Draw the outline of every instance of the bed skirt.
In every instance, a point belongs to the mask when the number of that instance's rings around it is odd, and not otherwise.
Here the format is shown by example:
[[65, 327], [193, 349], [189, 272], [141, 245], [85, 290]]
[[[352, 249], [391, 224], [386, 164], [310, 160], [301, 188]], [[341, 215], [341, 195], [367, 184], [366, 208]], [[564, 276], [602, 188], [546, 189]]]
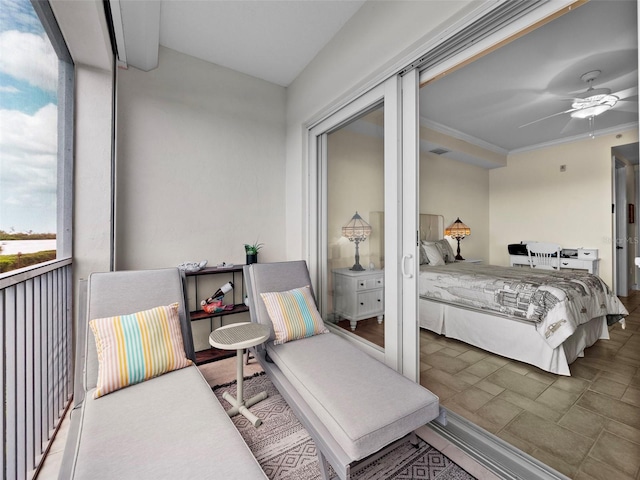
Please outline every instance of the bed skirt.
[[456, 339], [498, 355], [533, 365], [543, 370], [557, 374], [570, 376], [569, 364], [584, 355], [584, 349], [592, 345], [599, 339], [610, 339], [605, 316], [597, 317], [584, 324], [578, 326], [577, 330], [558, 347], [554, 349], [548, 345], [537, 331], [533, 323], [523, 321], [476, 311], [421, 298], [419, 302], [419, 323], [420, 327], [445, 336]]

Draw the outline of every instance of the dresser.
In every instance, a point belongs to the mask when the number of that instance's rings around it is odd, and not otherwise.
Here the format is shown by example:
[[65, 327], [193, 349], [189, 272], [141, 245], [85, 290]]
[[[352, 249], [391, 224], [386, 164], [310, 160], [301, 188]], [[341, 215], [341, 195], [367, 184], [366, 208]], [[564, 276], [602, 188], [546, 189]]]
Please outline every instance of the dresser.
[[384, 314], [384, 272], [380, 270], [353, 271], [347, 268], [333, 270], [334, 300], [334, 313], [338, 316], [349, 320], [351, 331], [355, 330], [358, 321], [377, 316], [378, 323], [382, 323]]
[[[560, 260], [560, 269], [572, 269], [587, 270], [590, 274], [598, 275], [599, 258], [580, 258], [572, 256], [567, 258], [563, 256]], [[527, 255], [510, 255], [510, 266], [530, 266], [529, 259]], [[533, 259], [534, 265], [535, 267], [535, 259]]]

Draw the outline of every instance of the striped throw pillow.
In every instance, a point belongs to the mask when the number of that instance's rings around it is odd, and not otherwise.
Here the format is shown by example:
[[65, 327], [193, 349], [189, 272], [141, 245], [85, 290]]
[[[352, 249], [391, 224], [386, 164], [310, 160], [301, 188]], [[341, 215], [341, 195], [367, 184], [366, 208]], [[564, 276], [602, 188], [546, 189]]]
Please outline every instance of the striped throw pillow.
[[300, 339], [323, 333], [329, 333], [317, 309], [309, 286], [282, 292], [276, 292], [260, 293], [274, 328], [275, 336], [274, 345], [285, 343], [289, 341]]
[[99, 366], [97, 386], [92, 398], [98, 398], [122, 388], [139, 383], [171, 371], [183, 368], [192, 364], [185, 354], [178, 313], [178, 303], [167, 306], [162, 306], [131, 314], [91, 320], [89, 323], [95, 337]]

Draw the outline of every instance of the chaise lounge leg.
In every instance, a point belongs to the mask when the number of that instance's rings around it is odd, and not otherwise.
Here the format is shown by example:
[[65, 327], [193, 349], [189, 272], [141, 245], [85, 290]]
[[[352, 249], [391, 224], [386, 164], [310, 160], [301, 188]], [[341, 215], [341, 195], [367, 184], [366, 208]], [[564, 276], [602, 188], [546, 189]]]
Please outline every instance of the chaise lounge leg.
[[419, 439], [415, 432], [411, 432], [409, 436], [409, 441], [415, 448], [419, 448]]
[[320, 450], [316, 447], [318, 458], [320, 471], [322, 480], [331, 480], [331, 478], [329, 472], [329, 464], [326, 458]]

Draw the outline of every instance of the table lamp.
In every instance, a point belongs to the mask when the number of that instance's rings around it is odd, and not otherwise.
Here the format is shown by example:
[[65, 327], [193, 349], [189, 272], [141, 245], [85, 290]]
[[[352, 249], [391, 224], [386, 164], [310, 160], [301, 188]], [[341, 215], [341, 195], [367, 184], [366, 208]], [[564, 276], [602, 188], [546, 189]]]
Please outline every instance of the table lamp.
[[365, 221], [362, 218], [357, 212], [346, 225], [342, 227], [342, 236], [355, 243], [356, 248], [355, 253], [355, 264], [349, 269], [355, 271], [361, 271], [366, 270], [359, 264], [359, 243], [365, 241], [370, 234], [372, 230], [371, 226]]
[[456, 260], [464, 260], [460, 253], [460, 241], [467, 236], [469, 236], [471, 232], [470, 228], [461, 221], [458, 216], [455, 222], [445, 229], [444, 234], [453, 238], [457, 240], [457, 253], [455, 257]]

